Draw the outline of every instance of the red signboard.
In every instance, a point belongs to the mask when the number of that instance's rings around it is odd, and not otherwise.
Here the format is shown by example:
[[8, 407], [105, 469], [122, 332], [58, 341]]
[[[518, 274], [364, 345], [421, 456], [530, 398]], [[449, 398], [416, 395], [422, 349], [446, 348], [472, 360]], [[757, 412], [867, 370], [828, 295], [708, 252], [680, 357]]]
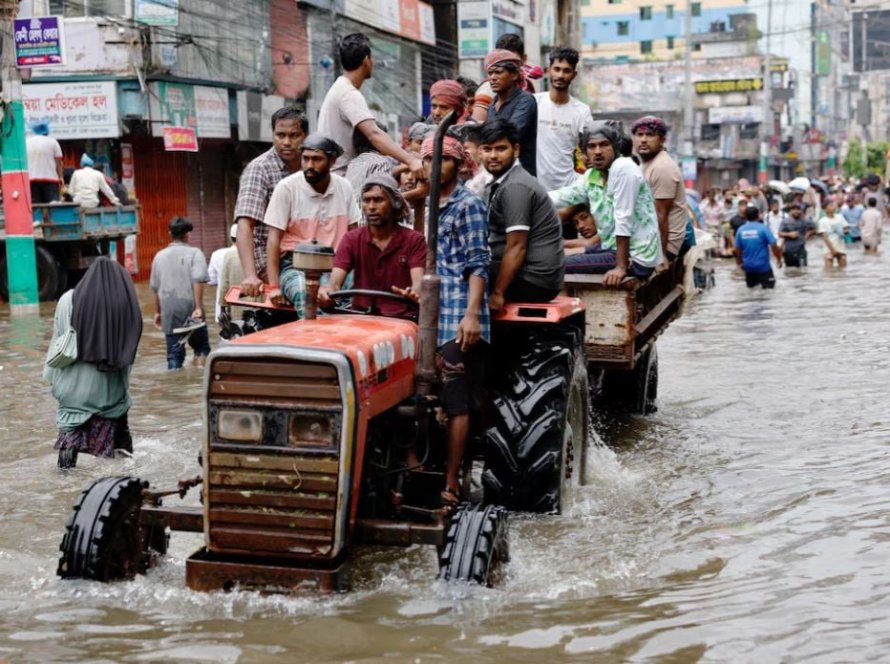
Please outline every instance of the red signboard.
[[198, 144], [195, 128], [187, 127], [163, 126], [163, 133], [164, 147], [166, 151], [181, 151], [198, 152]]

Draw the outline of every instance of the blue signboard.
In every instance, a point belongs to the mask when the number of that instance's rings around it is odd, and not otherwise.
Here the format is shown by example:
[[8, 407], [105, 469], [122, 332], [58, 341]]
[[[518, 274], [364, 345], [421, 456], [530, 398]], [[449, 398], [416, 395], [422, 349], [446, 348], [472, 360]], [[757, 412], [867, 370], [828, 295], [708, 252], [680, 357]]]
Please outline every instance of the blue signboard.
[[47, 16], [18, 19], [14, 19], [14, 35], [16, 59], [16, 66], [20, 68], [56, 66], [64, 64], [64, 38], [62, 17], [56, 16]]

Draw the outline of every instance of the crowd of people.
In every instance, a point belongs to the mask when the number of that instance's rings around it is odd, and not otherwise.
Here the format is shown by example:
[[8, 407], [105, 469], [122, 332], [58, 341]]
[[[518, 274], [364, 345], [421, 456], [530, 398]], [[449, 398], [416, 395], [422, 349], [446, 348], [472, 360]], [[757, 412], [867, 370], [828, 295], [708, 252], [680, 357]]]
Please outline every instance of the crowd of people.
[[883, 223], [888, 219], [888, 197], [879, 176], [871, 175], [860, 182], [830, 178], [825, 182], [799, 177], [788, 183], [774, 181], [763, 187], [754, 186], [742, 178], [735, 187], [723, 189], [715, 188], [708, 189], [699, 202], [695, 193], [701, 224], [719, 243], [718, 255], [734, 257], [745, 273], [748, 286], [775, 287], [775, 278], [770, 259], [771, 252], [778, 267], [801, 268], [808, 266], [807, 241], [817, 237], [824, 250], [822, 255], [825, 268], [846, 268], [848, 255], [857, 244], [861, 244], [863, 254], [876, 254], [880, 248]]
[[[665, 149], [669, 128], [658, 116], [641, 117], [626, 130], [620, 121], [594, 120], [589, 107], [570, 95], [580, 56], [572, 48], [557, 48], [549, 54], [550, 90], [535, 94], [532, 78], [542, 73], [526, 63], [521, 38], [504, 34], [485, 59], [486, 80], [479, 87], [466, 79], [438, 80], [430, 89], [431, 113], [397, 140], [377, 122], [361, 91], [374, 73], [374, 59], [368, 37], [357, 32], [340, 39], [339, 60], [343, 71], [323, 100], [314, 134], [305, 115], [288, 106], [272, 115], [273, 145], [243, 169], [231, 233], [235, 246], [215, 253], [208, 267], [201, 252], [188, 244], [192, 224], [180, 216], [170, 222], [171, 244], [153, 259], [150, 286], [155, 295], [155, 322], [166, 335], [168, 369], [183, 367], [188, 343], [199, 366], [210, 351], [203, 306], [204, 283], [217, 283], [216, 317], [229, 286], [238, 285], [244, 298], [267, 297], [303, 316], [307, 278], [292, 263], [293, 250], [303, 243], [318, 243], [335, 249], [334, 268], [318, 292], [321, 307], [330, 306], [338, 291], [347, 287], [396, 293], [404, 299], [380, 303], [380, 314], [410, 317], [418, 300], [427, 250], [425, 202], [438, 205], [439, 225], [435, 241], [436, 269], [441, 280], [438, 344], [442, 408], [447, 417], [447, 463], [443, 505], [458, 502], [458, 468], [469, 434], [469, 413], [478, 407], [486, 347], [491, 338], [491, 317], [511, 302], [548, 302], [559, 293], [566, 272], [602, 274], [605, 286], [617, 286], [626, 278], [643, 279], [680, 261], [696, 242], [696, 226], [722, 240], [721, 252], [736, 256], [748, 276], [748, 286], [775, 284], [768, 253], [790, 265], [806, 265], [806, 240], [815, 233], [823, 236], [827, 260], [845, 266], [846, 243], [855, 229], [868, 251], [877, 251], [886, 199], [855, 194], [842, 207], [808, 187], [780, 202], [742, 180], [733, 190], [710, 190], [701, 198], [687, 194], [679, 167]], [[60, 419], [60, 447], [107, 455], [125, 424], [127, 399], [85, 406], [77, 418]], [[443, 138], [438, 201], [428, 202], [436, 128], [451, 113], [457, 121]], [[73, 299], [73, 328], [78, 328], [78, 309], [92, 291], [60, 301], [54, 343], [64, 340]], [[123, 349], [111, 348], [119, 389], [105, 391], [115, 397], [126, 391], [127, 359]], [[99, 448], [88, 440], [97, 422], [116, 426]], [[78, 349], [92, 346], [91, 331], [78, 329]], [[56, 386], [69, 369], [57, 366], [48, 374]], [[99, 366], [90, 380], [110, 380], [106, 368]], [[107, 313], [108, 325], [116, 324], [123, 312]]]

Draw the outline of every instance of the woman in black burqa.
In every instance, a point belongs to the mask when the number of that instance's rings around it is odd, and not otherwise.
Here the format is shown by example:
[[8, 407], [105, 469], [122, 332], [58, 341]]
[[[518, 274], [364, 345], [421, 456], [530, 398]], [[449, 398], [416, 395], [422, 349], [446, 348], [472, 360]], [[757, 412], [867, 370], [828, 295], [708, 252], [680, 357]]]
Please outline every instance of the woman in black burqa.
[[77, 286], [63, 295], [58, 302], [55, 315], [53, 341], [66, 333], [70, 326], [76, 334], [77, 360], [63, 367], [45, 366], [44, 376], [52, 385], [52, 393], [58, 402], [57, 419], [59, 434], [55, 447], [59, 452], [59, 467], [74, 467], [79, 451], [102, 457], [113, 457], [117, 449], [132, 452], [132, 442], [128, 426], [127, 416], [131, 403], [129, 392], [129, 376], [141, 336], [143, 323], [137, 295], [130, 276], [122, 266], [106, 257], [100, 257], [91, 266]]

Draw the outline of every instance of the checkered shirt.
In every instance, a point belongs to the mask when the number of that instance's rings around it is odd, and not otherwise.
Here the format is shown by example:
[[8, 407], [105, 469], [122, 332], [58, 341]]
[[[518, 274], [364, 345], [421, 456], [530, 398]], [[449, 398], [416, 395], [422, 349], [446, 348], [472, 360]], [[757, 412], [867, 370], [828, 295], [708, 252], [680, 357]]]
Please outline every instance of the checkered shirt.
[[[440, 290], [439, 323], [437, 345], [441, 346], [456, 338], [460, 322], [467, 310], [470, 276], [479, 276], [487, 281], [490, 261], [490, 253], [488, 245], [488, 229], [487, 210], [483, 201], [460, 183], [440, 209], [437, 245], [437, 273], [441, 280]], [[479, 316], [483, 341], [490, 342], [490, 320], [486, 287]]]
[[236, 202], [234, 214], [235, 221], [242, 216], [254, 220], [254, 258], [257, 275], [261, 278], [266, 277], [266, 247], [268, 236], [268, 228], [263, 222], [265, 212], [275, 186], [285, 177], [291, 174], [286, 165], [273, 148], [248, 163], [241, 176], [238, 196]]

